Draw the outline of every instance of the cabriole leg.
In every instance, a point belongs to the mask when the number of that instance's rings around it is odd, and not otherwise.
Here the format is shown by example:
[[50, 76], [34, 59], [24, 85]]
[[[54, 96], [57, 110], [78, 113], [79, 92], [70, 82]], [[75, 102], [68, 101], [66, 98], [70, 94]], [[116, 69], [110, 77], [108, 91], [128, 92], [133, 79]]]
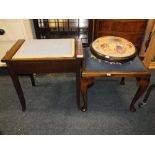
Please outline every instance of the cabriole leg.
[[139, 87], [130, 105], [130, 110], [131, 112], [135, 112], [136, 111], [135, 104], [137, 100], [141, 97], [146, 90], [149, 84], [150, 78], [137, 78], [137, 80]]
[[82, 78], [81, 83], [81, 90], [83, 98], [83, 103], [84, 101], [83, 108], [82, 106], [81, 111], [85, 112], [86, 110], [87, 112], [87, 89], [94, 84], [94, 78]]

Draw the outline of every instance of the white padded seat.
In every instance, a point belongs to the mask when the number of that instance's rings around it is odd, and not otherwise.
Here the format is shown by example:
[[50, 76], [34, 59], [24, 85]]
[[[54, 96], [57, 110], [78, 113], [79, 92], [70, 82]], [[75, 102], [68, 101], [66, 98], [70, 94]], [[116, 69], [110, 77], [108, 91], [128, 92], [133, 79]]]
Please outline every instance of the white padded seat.
[[20, 59], [43, 58], [60, 58], [74, 57], [75, 53], [75, 39], [34, 39], [32, 40], [26, 40], [20, 48], [13, 57], [13, 59]]

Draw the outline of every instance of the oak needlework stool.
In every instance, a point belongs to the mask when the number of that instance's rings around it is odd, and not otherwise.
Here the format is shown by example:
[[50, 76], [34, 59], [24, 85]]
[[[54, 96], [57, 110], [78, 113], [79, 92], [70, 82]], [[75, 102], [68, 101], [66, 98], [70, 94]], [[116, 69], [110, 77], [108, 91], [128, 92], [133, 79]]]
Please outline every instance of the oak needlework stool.
[[136, 102], [140, 97], [146, 90], [149, 84], [150, 78], [150, 72], [146, 69], [141, 61], [137, 56], [132, 60], [128, 62], [121, 64], [111, 64], [101, 59], [95, 58], [93, 57], [89, 47], [85, 49], [84, 58], [83, 69], [82, 73], [81, 90], [83, 97], [84, 102], [83, 106], [81, 110], [84, 112], [85, 111], [87, 111], [87, 93], [88, 87], [92, 86], [94, 82], [94, 78], [97, 77], [132, 77], [136, 78], [138, 85], [138, 89], [136, 93], [131, 102], [130, 107], [130, 111], [134, 112], [135, 110], [136, 112], [135, 104]]

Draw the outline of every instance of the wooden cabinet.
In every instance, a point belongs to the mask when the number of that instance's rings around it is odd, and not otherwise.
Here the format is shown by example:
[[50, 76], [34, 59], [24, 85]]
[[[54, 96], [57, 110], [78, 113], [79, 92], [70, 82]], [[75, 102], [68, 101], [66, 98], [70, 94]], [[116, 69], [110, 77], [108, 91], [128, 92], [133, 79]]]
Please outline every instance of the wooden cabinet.
[[144, 59], [144, 63], [146, 67], [153, 69], [155, 69], [155, 20], [152, 20], [152, 23], [150, 27], [151, 31], [151, 36], [148, 48], [147, 48]]
[[138, 50], [140, 49], [142, 42], [143, 41], [146, 28], [148, 20], [142, 19], [141, 20], [131, 19], [96, 19], [94, 23], [94, 39], [95, 39], [102, 36], [111, 36], [109, 35], [119, 36], [127, 39], [133, 43], [134, 43]]

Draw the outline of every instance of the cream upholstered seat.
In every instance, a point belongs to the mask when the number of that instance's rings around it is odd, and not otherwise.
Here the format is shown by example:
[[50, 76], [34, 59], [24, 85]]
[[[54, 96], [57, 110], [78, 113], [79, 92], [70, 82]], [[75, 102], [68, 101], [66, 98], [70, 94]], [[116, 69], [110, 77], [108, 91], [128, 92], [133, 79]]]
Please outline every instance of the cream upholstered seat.
[[[55, 58], [70, 58], [74, 57], [75, 53], [75, 39], [33, 39], [29, 40], [25, 40], [21, 47], [18, 50], [12, 58], [12, 60], [34, 60], [39, 59], [39, 60]], [[31, 80], [33, 86], [35, 85], [35, 81], [33, 75], [34, 74], [30, 74]]]
[[38, 59], [45, 58], [59, 58], [74, 57], [75, 51], [75, 39], [34, 39], [32, 40], [26, 40], [17, 52], [13, 57], [13, 59], [23, 59], [40, 58]]

